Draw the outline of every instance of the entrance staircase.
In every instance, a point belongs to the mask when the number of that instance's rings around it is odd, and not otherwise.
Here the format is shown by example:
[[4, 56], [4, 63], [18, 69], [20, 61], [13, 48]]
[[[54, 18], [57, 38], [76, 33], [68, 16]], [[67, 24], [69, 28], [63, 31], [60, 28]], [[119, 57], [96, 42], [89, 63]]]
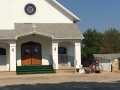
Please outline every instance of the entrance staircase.
[[54, 69], [53, 69], [52, 65], [31, 65], [27, 66], [17, 66], [16, 69], [16, 73], [17, 75], [28, 74], [44, 74], [51, 73], [55, 73]]

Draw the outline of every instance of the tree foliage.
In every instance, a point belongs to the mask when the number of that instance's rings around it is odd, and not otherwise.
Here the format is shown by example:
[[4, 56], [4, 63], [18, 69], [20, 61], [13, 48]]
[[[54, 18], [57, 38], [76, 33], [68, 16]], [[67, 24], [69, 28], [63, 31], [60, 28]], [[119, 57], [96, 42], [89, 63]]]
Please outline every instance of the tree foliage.
[[102, 40], [103, 34], [97, 31], [96, 30], [96, 29], [91, 30], [93, 29], [87, 29], [87, 31], [83, 33], [83, 35], [85, 38], [82, 42], [82, 46], [83, 44], [82, 49], [82, 57], [92, 57], [94, 53], [95, 54], [102, 53], [100, 52], [101, 50]]
[[104, 32], [104, 34], [102, 44], [101, 52], [104, 54], [111, 54], [116, 53], [120, 53], [120, 32], [116, 29], [112, 28], [107, 30]]

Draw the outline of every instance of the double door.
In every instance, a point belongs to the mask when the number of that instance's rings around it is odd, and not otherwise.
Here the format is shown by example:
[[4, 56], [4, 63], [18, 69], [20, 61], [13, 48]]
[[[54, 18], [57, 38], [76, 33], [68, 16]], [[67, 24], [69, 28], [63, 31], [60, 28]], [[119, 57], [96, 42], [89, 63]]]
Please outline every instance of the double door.
[[22, 53], [21, 52], [22, 55], [22, 65], [38, 65], [42, 64], [41, 55], [41, 49], [40, 45], [26, 45], [21, 47], [22, 51], [21, 49]]

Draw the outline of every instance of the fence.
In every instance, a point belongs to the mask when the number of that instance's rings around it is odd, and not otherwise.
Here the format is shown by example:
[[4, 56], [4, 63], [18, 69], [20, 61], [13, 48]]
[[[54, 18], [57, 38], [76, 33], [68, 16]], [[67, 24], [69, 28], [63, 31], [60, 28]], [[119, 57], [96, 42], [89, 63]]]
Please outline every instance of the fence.
[[74, 56], [62, 55], [63, 54], [60, 55], [59, 53], [58, 58], [58, 62], [60, 66], [74, 66]]

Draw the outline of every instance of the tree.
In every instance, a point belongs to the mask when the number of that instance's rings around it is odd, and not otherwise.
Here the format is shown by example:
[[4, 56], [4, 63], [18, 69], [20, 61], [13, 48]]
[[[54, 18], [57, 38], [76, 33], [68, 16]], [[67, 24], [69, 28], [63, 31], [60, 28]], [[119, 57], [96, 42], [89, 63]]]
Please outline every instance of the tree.
[[102, 53], [107, 54], [120, 53], [120, 33], [117, 29], [113, 28], [106, 30], [104, 33], [102, 46], [101, 51]]
[[82, 47], [82, 57], [86, 57], [89, 58], [93, 57], [93, 54], [97, 54], [102, 52], [100, 52], [101, 50], [102, 40], [103, 34], [99, 32], [96, 31], [96, 29], [91, 30], [93, 29], [87, 29], [87, 31], [83, 33], [83, 35], [85, 38], [82, 42], [83, 46]]

